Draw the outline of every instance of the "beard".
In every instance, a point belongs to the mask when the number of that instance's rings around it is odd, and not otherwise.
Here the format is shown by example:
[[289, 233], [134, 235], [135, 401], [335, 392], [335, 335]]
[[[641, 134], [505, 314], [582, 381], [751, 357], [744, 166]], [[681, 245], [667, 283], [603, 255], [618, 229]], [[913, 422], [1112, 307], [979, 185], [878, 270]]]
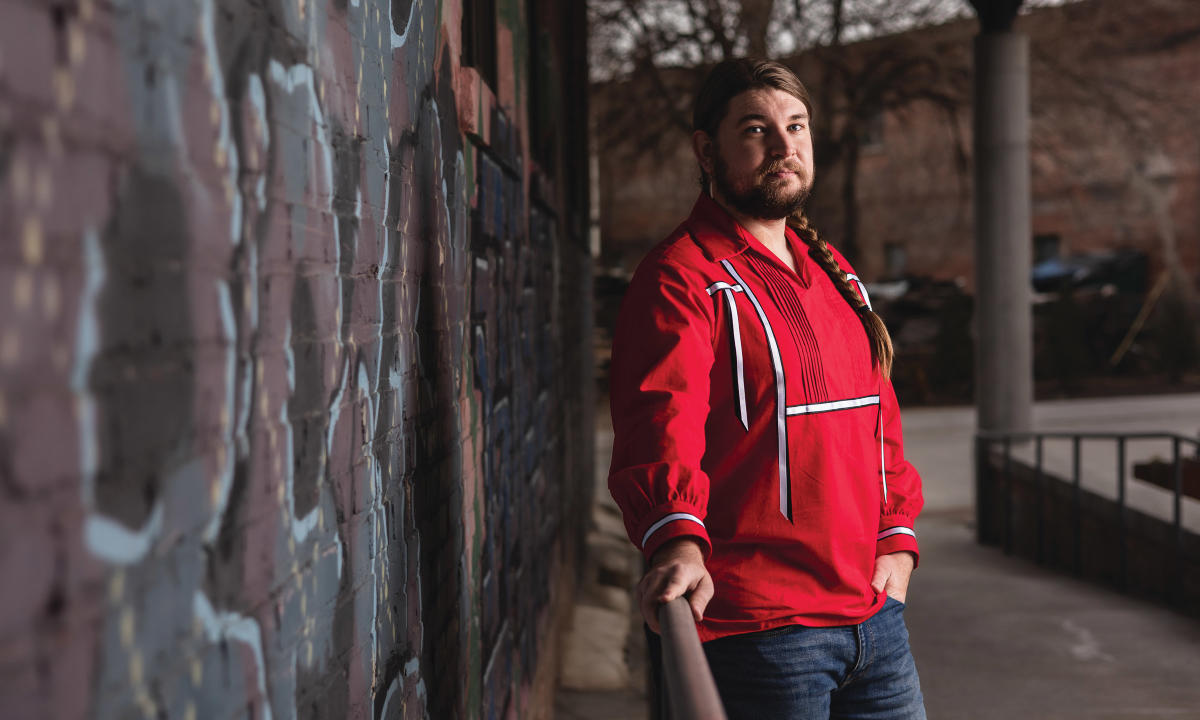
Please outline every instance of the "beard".
[[771, 173], [789, 170], [798, 170], [781, 161], [771, 162], [763, 165], [756, 174], [753, 185], [743, 191], [735, 188], [729, 174], [728, 167], [719, 149], [714, 147], [714, 172], [712, 181], [718, 194], [737, 211], [745, 216], [766, 220], [783, 219], [799, 212], [809, 197], [812, 182], [806, 182], [803, 176], [798, 174], [801, 186], [794, 190], [789, 189], [787, 181], [770, 177]]

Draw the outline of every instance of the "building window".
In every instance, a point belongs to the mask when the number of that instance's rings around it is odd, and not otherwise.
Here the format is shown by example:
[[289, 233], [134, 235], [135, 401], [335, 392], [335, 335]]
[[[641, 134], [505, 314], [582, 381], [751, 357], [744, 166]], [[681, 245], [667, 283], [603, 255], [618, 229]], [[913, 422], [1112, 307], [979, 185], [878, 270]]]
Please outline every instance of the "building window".
[[475, 68], [483, 79], [493, 90], [497, 90], [497, 63], [496, 38], [497, 32], [495, 0], [464, 0], [463, 5], [462, 37], [463, 49], [463, 64]]
[[885, 243], [884, 249], [885, 253], [885, 274], [887, 278], [892, 279], [898, 278], [904, 275], [906, 267], [906, 251], [904, 247], [897, 243]]
[[1034, 265], [1048, 260], [1061, 257], [1061, 239], [1059, 234], [1055, 233], [1050, 233], [1046, 234], [1036, 234], [1033, 239], [1034, 247]]

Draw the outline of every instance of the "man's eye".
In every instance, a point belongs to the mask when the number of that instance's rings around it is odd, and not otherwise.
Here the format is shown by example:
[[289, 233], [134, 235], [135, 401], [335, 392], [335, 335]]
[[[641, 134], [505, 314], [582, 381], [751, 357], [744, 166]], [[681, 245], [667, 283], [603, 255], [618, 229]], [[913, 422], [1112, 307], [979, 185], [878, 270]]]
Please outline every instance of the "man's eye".
[[789, 131], [796, 132], [802, 131], [806, 126], [802, 123], [796, 123], [789, 126]]
[[751, 126], [746, 128], [745, 132], [749, 134], [758, 134], [763, 132], [765, 130], [760, 126]]

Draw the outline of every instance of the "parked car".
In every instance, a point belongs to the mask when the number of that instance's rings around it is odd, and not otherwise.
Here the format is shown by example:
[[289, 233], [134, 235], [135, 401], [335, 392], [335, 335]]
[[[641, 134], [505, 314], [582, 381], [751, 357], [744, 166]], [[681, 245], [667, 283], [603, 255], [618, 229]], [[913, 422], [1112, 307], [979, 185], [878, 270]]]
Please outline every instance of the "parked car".
[[1143, 293], [1146, 288], [1147, 258], [1144, 252], [1127, 249], [1119, 249], [1082, 253], [1062, 258], [1051, 258], [1034, 265], [1031, 272], [1031, 281], [1035, 291], [1043, 293], [1088, 287], [1097, 288], [1110, 285], [1123, 292]]

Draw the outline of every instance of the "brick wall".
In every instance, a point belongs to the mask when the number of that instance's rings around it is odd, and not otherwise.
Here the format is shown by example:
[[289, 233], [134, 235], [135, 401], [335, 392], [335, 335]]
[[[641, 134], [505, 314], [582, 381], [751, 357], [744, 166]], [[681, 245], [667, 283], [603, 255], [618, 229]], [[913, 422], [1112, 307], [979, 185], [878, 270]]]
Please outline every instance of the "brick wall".
[[0, 579], [0, 705], [6, 718], [441, 718], [538, 714], [544, 703], [536, 691], [553, 672], [552, 635], [579, 545], [578, 514], [591, 493], [590, 261], [583, 227], [587, 214], [584, 8], [538, 0], [484, 2], [388, 0], [0, 0]]

